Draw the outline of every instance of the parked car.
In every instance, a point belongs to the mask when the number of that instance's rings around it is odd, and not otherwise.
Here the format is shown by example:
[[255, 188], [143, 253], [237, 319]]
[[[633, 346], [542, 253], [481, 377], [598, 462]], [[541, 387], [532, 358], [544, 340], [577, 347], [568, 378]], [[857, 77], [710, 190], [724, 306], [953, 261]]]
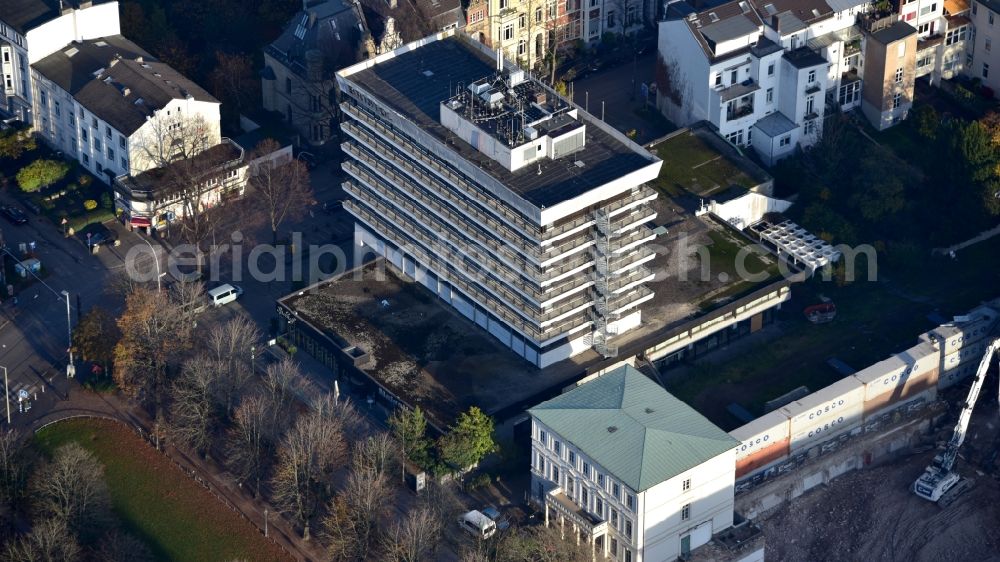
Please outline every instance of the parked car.
[[112, 245], [117, 239], [117, 233], [102, 224], [96, 223], [87, 226], [80, 230], [77, 235], [80, 240], [89, 247], [96, 247], [106, 245]]
[[16, 225], [22, 225], [28, 222], [27, 214], [15, 207], [5, 205], [0, 207], [0, 214], [2, 214], [6, 220]]
[[229, 284], [224, 284], [207, 291], [208, 298], [212, 305], [218, 307], [234, 301], [243, 294], [243, 288]]
[[510, 520], [495, 507], [490, 506], [481, 510], [481, 513], [486, 516], [495, 523], [496, 529], [499, 531], [503, 531], [510, 527]]
[[481, 540], [490, 539], [496, 532], [497, 528], [494, 521], [482, 513], [474, 510], [464, 514], [458, 519], [458, 523], [464, 531]]

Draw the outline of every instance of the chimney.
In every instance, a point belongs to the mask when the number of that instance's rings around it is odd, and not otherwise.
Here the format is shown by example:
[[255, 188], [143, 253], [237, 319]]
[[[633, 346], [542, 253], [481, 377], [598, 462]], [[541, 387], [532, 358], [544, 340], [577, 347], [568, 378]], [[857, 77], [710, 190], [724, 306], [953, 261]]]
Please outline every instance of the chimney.
[[144, 62], [144, 60], [142, 56], [138, 56], [135, 58], [135, 62], [140, 63], [140, 64]]
[[129, 96], [131, 92], [130, 88], [126, 87], [125, 86], [122, 90], [122, 93], [123, 97], [127, 97]]

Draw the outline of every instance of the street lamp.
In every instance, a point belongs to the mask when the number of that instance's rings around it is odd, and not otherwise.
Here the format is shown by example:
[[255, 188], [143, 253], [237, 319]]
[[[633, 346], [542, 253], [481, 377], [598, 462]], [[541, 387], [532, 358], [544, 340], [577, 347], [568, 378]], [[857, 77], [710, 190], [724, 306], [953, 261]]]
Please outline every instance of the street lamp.
[[146, 243], [150, 250], [153, 255], [157, 273], [157, 284], [158, 292], [162, 292], [161, 279], [163, 275], [160, 270], [159, 257], [157, 253], [151, 244], [147, 239], [143, 237], [133, 230], [132, 232], [135, 236], [141, 240]]
[[9, 426], [11, 423], [10, 402], [9, 389], [7, 367], [0, 366], [4, 372], [5, 392], [6, 404], [7, 420]]
[[72, 340], [71, 317], [70, 294], [68, 291], [64, 290], [60, 292], [65, 298], [66, 303], [67, 323], [68, 350], [69, 354], [69, 362], [67, 366], [67, 377], [71, 378], [75, 377], [75, 366], [74, 362]]

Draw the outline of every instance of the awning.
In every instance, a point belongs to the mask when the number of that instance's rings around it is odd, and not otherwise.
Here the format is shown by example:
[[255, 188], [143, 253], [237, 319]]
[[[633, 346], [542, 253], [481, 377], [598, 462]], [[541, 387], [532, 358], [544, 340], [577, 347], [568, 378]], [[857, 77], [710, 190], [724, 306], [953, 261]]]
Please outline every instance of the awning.
[[134, 227], [150, 227], [152, 224], [152, 220], [148, 217], [130, 217], [129, 224]]

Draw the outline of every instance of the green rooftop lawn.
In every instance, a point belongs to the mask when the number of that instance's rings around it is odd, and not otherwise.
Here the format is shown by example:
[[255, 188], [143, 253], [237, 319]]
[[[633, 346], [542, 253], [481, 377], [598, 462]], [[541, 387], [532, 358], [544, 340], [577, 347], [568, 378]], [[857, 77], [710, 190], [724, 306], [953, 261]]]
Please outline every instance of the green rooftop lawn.
[[245, 521], [184, 474], [168, 460], [124, 426], [108, 420], [78, 419], [61, 422], [41, 430], [35, 437], [35, 445], [46, 454], [50, 454], [61, 445], [74, 441], [95, 454], [105, 466], [105, 476], [110, 492], [114, 510], [126, 528], [147, 543], [157, 559], [166, 561], [225, 560], [269, 561], [289, 559], [281, 550], [266, 539], [249, 523]]
[[772, 259], [766, 261], [755, 252], [746, 253], [743, 262], [744, 271], [749, 274], [756, 275], [763, 272], [767, 276], [760, 280], [743, 279], [738, 274], [736, 263], [741, 249], [747, 247], [750, 243], [728, 232], [711, 230], [707, 233], [712, 242], [708, 247], [711, 277], [718, 279], [720, 274], [725, 274], [728, 284], [720, 291], [712, 293], [698, 305], [703, 309], [709, 309], [721, 301], [747, 293], [770, 280], [777, 278], [780, 273], [777, 262]]
[[694, 134], [686, 132], [657, 145], [655, 149], [663, 164], [655, 185], [660, 189], [673, 196], [680, 195], [683, 190], [698, 196], [705, 197], [720, 193], [735, 185], [750, 188], [754, 186], [756, 182], [733, 162], [715, 150]]

